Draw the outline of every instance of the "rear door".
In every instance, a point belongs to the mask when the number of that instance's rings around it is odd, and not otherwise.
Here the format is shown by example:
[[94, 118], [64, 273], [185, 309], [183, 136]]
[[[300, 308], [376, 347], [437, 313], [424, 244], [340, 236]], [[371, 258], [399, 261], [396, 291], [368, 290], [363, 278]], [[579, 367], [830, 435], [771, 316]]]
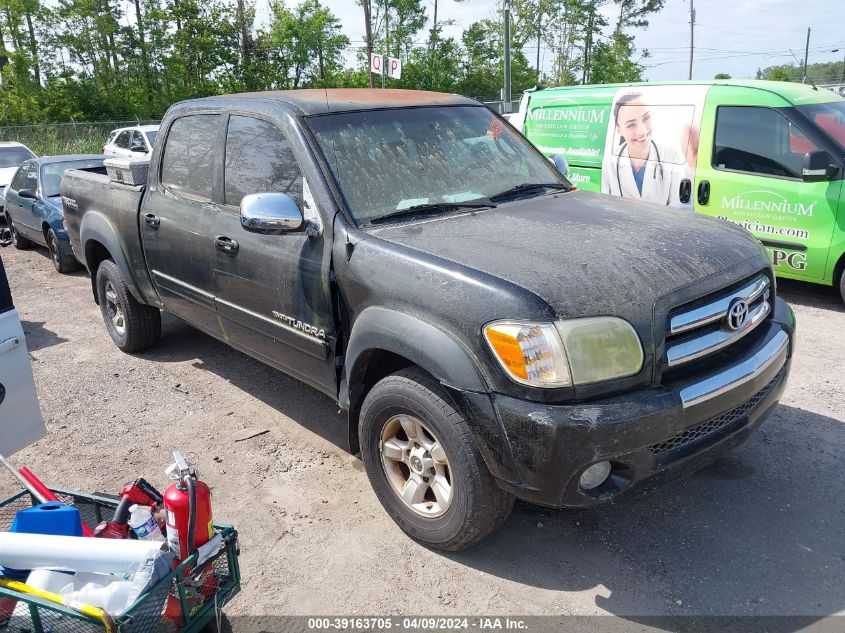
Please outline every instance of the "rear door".
[[[227, 341], [257, 358], [286, 372], [334, 397], [337, 391], [333, 352], [335, 335], [329, 283], [330, 242], [321, 235], [309, 236], [302, 232], [268, 235], [246, 231], [240, 224], [239, 205], [244, 195], [267, 192], [288, 193], [302, 209], [313, 204], [290, 139], [297, 129], [282, 129], [270, 120], [252, 116], [230, 115], [226, 132], [223, 206], [216, 218], [214, 233], [221, 246], [214, 249], [215, 299]], [[237, 250], [223, 250], [222, 246], [234, 242]]]
[[214, 308], [212, 258], [215, 249], [212, 226], [218, 207], [213, 201], [222, 176], [221, 126], [224, 120], [219, 114], [190, 114], [173, 120], [166, 137], [155, 184], [147, 190], [140, 220], [141, 236], [152, 280], [167, 310], [209, 333], [219, 337], [222, 333]]
[[13, 304], [2, 260], [0, 258], [0, 455], [9, 456], [41, 438], [46, 432], [38, 401], [24, 335], [18, 315]]
[[823, 278], [841, 190], [841, 182], [803, 182], [801, 169], [805, 152], [823, 148], [799, 126], [791, 114], [788, 102], [768, 92], [742, 90], [714, 85], [708, 97], [693, 195], [696, 200], [696, 211], [735, 223], [751, 231], [768, 249], [776, 274], [792, 278], [819, 281]]
[[19, 192], [23, 190], [28, 190], [37, 193], [38, 185], [38, 166], [37, 161], [33, 160], [22, 164], [7, 191], [6, 196], [7, 210], [15, 224], [16, 230], [25, 237], [41, 243], [45, 241], [40, 229], [40, 219], [36, 218], [35, 200], [20, 197]]

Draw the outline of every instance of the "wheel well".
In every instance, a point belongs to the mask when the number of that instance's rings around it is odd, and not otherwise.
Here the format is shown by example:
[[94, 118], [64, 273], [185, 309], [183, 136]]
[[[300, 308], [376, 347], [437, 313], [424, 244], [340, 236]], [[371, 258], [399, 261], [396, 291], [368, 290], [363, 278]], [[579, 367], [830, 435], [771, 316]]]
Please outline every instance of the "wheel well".
[[352, 381], [350, 385], [349, 430], [349, 443], [352, 454], [358, 453], [360, 448], [358, 433], [358, 425], [361, 406], [368, 393], [374, 385], [387, 376], [407, 367], [416, 365], [412, 361], [398, 354], [384, 350], [375, 349], [363, 352], [357, 360], [350, 377]]
[[103, 261], [113, 259], [107, 248], [100, 242], [93, 240], [89, 240], [85, 245], [85, 262], [90, 274], [92, 287], [95, 303], [99, 305], [99, 300], [96, 288], [96, 276], [99, 266]]
[[42, 225], [42, 231], [45, 241], [45, 242], [49, 247], [48, 233], [51, 227], [50, 226], [47, 222], [43, 222]]

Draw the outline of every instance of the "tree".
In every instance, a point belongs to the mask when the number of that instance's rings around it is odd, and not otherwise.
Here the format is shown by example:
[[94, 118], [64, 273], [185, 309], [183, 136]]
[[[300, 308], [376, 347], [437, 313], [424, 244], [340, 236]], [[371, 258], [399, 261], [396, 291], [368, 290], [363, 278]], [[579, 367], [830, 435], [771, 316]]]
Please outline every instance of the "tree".
[[306, 86], [327, 85], [332, 77], [341, 71], [344, 51], [349, 44], [348, 38], [341, 33], [341, 22], [318, 0], [304, 0], [293, 10], [287, 8], [281, 0], [277, 0], [271, 4], [271, 20], [269, 30], [264, 39], [269, 55], [270, 67], [277, 70], [268, 72], [269, 87], [289, 89], [295, 89]]
[[714, 77], [714, 79], [719, 80], [728, 80], [732, 78], [730, 74], [726, 73], [717, 73]]

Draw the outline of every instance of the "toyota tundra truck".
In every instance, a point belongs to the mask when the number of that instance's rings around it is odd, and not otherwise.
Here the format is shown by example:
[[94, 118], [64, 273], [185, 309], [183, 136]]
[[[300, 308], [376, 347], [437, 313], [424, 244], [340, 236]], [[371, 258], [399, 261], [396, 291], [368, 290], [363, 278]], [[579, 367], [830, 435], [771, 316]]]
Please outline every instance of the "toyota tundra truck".
[[118, 183], [100, 170], [67, 172], [62, 188], [64, 214], [73, 249], [90, 273], [94, 298], [116, 347], [130, 354], [151, 347], [161, 335], [161, 310], [324, 393], [348, 413], [349, 448], [362, 456], [371, 485], [385, 510], [407, 534], [430, 547], [455, 551], [478, 543], [507, 519], [516, 498], [553, 507], [581, 507], [610, 502], [634, 488], [699, 469], [742, 442], [777, 404], [789, 374], [795, 324], [791, 310], [779, 296], [764, 246], [742, 228], [682, 211], [577, 190], [522, 135], [480, 103], [459, 96], [415, 91], [317, 89], [210, 97], [182, 102], [169, 108], [156, 139], [145, 184]]

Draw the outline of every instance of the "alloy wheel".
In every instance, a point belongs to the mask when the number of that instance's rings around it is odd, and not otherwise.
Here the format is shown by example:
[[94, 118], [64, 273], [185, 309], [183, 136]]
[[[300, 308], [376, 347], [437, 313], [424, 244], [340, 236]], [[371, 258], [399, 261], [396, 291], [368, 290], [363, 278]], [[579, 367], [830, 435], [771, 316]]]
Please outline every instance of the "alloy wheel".
[[392, 417], [386, 421], [382, 429], [379, 447], [382, 465], [392, 489], [407, 507], [419, 515], [429, 518], [441, 517], [450, 507], [454, 495], [452, 474], [444, 448], [434, 433], [413, 415], [401, 414]]
[[111, 281], [106, 281], [105, 286], [106, 307], [112, 324], [118, 334], [123, 335], [126, 329], [124, 309], [113, 286]]

